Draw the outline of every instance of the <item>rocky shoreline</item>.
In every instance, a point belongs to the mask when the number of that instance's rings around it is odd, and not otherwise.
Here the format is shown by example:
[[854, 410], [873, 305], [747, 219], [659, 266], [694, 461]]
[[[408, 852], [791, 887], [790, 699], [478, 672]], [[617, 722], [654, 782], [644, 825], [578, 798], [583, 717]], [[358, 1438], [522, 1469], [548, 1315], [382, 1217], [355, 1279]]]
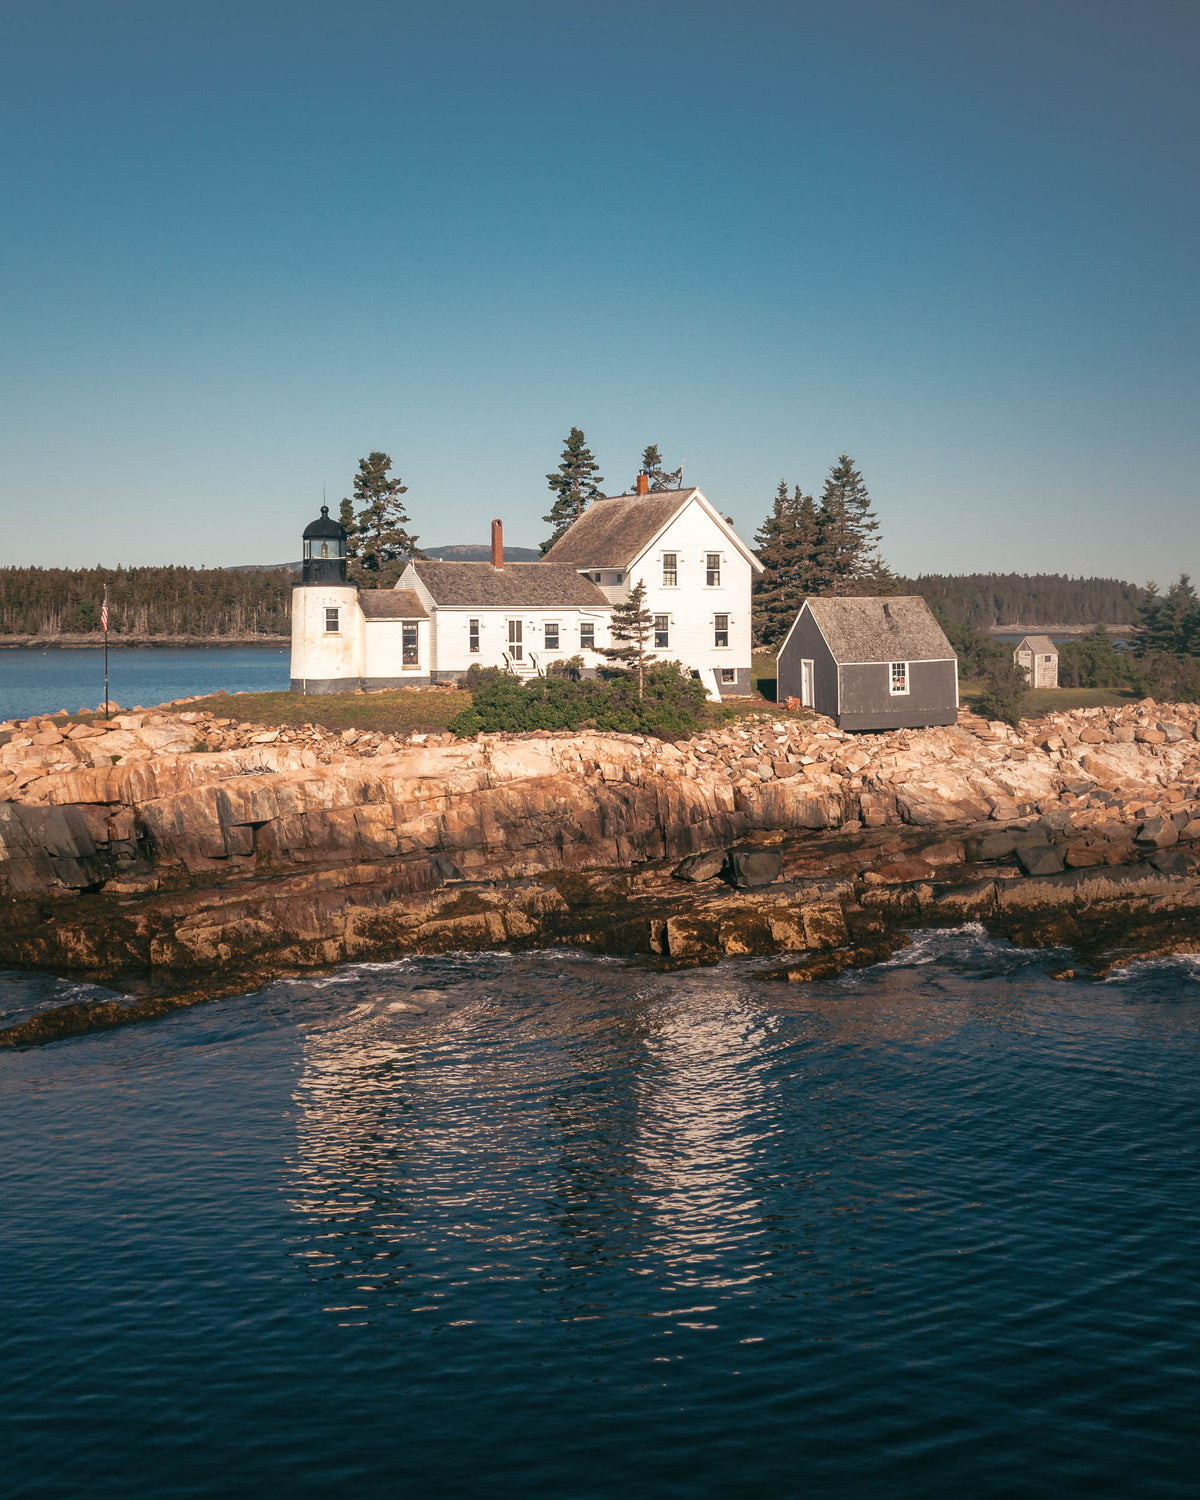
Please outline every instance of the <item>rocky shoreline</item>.
[[563, 945], [673, 966], [737, 955], [779, 956], [767, 973], [785, 982], [824, 977], [895, 952], [911, 928], [976, 922], [1023, 945], [1070, 947], [1077, 956], [1064, 978], [1158, 952], [1200, 951], [1200, 710], [1150, 703], [1075, 711], [1007, 727], [964, 713], [953, 727], [850, 736], [826, 721], [757, 717], [673, 743], [597, 732], [481, 736], [474, 740], [256, 725], [197, 711], [118, 714], [108, 726], [41, 718], [0, 725], [0, 962], [111, 984], [124, 998], [55, 1008], [0, 1031], [0, 1045], [22, 1045], [160, 1014], [176, 1006], [244, 991], [280, 974], [411, 953]]

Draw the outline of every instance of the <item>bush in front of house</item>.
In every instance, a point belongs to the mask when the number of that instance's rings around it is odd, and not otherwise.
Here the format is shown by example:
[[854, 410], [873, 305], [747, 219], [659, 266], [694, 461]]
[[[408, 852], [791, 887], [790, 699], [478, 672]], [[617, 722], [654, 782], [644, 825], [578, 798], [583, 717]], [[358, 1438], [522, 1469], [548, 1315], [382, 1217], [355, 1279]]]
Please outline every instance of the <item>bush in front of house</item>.
[[637, 679], [624, 673], [586, 680], [565, 670], [524, 682], [496, 668], [471, 667], [463, 683], [473, 695], [473, 703], [450, 722], [449, 728], [461, 739], [483, 732], [594, 728], [607, 731], [655, 734], [687, 734], [704, 727], [712, 716], [703, 685], [677, 663], [659, 663], [647, 669], [644, 696], [639, 699]]

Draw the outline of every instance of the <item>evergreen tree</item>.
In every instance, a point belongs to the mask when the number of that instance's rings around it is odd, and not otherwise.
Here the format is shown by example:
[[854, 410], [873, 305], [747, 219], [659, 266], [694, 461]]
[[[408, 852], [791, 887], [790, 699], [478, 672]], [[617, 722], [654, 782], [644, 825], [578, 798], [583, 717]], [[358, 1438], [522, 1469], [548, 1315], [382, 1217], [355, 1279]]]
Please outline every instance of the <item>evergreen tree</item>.
[[817, 511], [812, 497], [804, 494], [798, 485], [790, 492], [786, 480], [780, 480], [771, 510], [755, 537], [757, 555], [765, 570], [753, 583], [752, 617], [756, 640], [762, 645], [779, 644], [786, 635], [807, 596], [822, 591], [817, 566], [820, 538]]
[[1179, 655], [1200, 655], [1200, 602], [1187, 574], [1182, 574], [1177, 582], [1169, 587], [1165, 594], [1159, 595], [1155, 584], [1148, 585], [1146, 598], [1139, 609], [1137, 623], [1142, 627], [1138, 638], [1137, 655], [1144, 656], [1151, 651], [1164, 651]]
[[353, 501], [348, 497], [344, 497], [340, 503], [339, 516], [339, 521], [346, 533], [346, 554], [348, 559], [353, 559], [358, 557], [357, 538], [357, 526]]
[[645, 448], [641, 460], [641, 472], [646, 474], [649, 480], [649, 491], [656, 492], [674, 490], [681, 488], [683, 471], [682, 464], [675, 471], [665, 471], [658, 445], [650, 445]]
[[[387, 587], [394, 583], [406, 561], [412, 556], [421, 557], [416, 539], [405, 529], [409, 518], [400, 498], [408, 489], [399, 478], [389, 478], [392, 461], [390, 455], [374, 449], [366, 458], [360, 459], [353, 486], [357, 509], [353, 530], [358, 560], [351, 570], [357, 581], [368, 587]], [[352, 503], [344, 498], [341, 509], [342, 516]]]
[[639, 581], [625, 601], [614, 605], [610, 616], [610, 637], [616, 644], [602, 649], [601, 654], [637, 676], [639, 699], [643, 698], [647, 668], [657, 660], [647, 649], [653, 627], [653, 614], [645, 608], [645, 582]]
[[890, 592], [891, 577], [878, 555], [877, 535], [879, 528], [864, 481], [849, 455], [843, 453], [832, 467], [825, 483], [819, 512], [821, 539], [819, 569], [827, 592], [840, 595], [867, 591]]
[[572, 427], [564, 446], [560, 463], [555, 471], [547, 475], [548, 484], [555, 497], [551, 510], [543, 519], [553, 528], [551, 536], [540, 545], [544, 555], [595, 498], [604, 498], [600, 487], [604, 480], [598, 473], [598, 465], [580, 428]]

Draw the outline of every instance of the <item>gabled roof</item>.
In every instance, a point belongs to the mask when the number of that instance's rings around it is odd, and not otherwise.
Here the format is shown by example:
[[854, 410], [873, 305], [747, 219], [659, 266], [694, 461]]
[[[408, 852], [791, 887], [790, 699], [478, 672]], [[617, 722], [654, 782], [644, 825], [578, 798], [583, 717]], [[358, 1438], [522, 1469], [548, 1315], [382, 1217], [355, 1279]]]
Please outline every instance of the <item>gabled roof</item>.
[[696, 487], [686, 489], [622, 495], [595, 500], [545, 555], [544, 563], [563, 564], [582, 569], [592, 568], [624, 570], [636, 561], [688, 503], [695, 499], [758, 572], [762, 567], [744, 542]]
[[358, 591], [358, 602], [366, 619], [390, 620], [407, 619], [428, 619], [428, 612], [415, 591], [396, 589], [369, 589]]
[[814, 597], [807, 598], [801, 612], [808, 608], [835, 659], [842, 664], [924, 660], [953, 660], [956, 655], [924, 599], [919, 596], [885, 597]]
[[410, 565], [437, 605], [450, 607], [581, 608], [610, 609], [610, 601], [598, 586], [569, 566], [559, 566], [542, 562], [507, 563], [497, 571], [490, 562], [457, 562], [413, 560]]
[[1042, 635], [1024, 636], [1014, 647], [1014, 651], [1024, 647], [1030, 650], [1035, 654], [1057, 654], [1058, 648], [1048, 636]]

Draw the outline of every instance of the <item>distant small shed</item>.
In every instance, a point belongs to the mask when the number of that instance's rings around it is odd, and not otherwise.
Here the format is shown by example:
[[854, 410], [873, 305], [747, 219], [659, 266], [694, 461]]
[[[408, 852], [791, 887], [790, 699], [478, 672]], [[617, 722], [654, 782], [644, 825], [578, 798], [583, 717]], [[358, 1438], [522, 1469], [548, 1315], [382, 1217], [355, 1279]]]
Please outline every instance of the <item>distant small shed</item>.
[[835, 720], [841, 729], [872, 730], [956, 723], [958, 708], [957, 657], [923, 597], [810, 597], [805, 601], [777, 656], [777, 694], [780, 701], [790, 696]]
[[1014, 649], [1014, 662], [1025, 670], [1030, 688], [1056, 688], [1058, 684], [1058, 650], [1052, 640], [1044, 635], [1024, 636]]

